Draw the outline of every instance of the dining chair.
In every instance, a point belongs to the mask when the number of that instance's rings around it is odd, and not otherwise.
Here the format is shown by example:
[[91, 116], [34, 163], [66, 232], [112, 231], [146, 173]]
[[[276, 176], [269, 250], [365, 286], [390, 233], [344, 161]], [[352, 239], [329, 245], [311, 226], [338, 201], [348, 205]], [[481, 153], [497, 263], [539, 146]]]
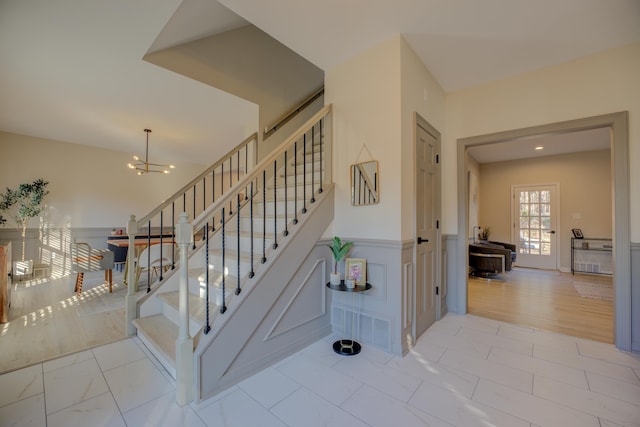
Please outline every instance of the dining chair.
[[163, 273], [172, 267], [173, 259], [176, 249], [175, 243], [163, 243], [161, 244], [154, 244], [143, 249], [138, 256], [136, 264], [136, 285], [139, 281], [139, 279], [143, 270], [150, 270], [150, 281], [154, 276], [159, 277], [161, 272]]
[[105, 274], [105, 283], [108, 283], [110, 294], [112, 291], [112, 270], [114, 266], [114, 253], [107, 249], [94, 249], [87, 243], [77, 242], [70, 245], [72, 272], [77, 273], [74, 291], [79, 296], [81, 295], [84, 278], [84, 273], [104, 270]]

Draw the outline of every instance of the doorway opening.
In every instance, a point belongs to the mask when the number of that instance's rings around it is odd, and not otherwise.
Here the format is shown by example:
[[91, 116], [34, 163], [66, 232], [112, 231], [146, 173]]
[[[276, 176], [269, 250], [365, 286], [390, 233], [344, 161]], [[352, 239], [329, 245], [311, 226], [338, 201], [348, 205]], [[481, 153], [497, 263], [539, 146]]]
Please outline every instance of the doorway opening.
[[630, 227], [629, 208], [628, 123], [627, 112], [610, 114], [532, 127], [467, 138], [458, 139], [458, 229], [456, 271], [458, 279], [455, 284], [456, 290], [450, 304], [451, 308], [459, 313], [467, 313], [468, 309], [467, 269], [468, 249], [468, 232], [470, 227], [468, 215], [469, 188], [466, 174], [469, 148], [511, 141], [517, 142], [541, 135], [565, 134], [593, 129], [606, 128], [610, 131], [611, 179], [613, 185], [612, 204], [614, 273], [613, 271], [614, 307], [614, 341], [616, 346], [624, 350], [631, 350], [631, 319], [630, 248], [629, 231]]

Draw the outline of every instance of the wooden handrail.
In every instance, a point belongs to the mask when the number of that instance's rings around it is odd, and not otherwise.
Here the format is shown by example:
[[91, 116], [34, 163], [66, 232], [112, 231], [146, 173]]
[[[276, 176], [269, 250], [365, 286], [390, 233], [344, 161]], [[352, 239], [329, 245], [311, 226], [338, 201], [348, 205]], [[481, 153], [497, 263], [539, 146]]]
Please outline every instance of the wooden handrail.
[[324, 94], [324, 86], [315, 91], [309, 96], [302, 101], [301, 103], [284, 114], [272, 125], [265, 128], [263, 134], [263, 140], [265, 140], [278, 130], [280, 128], [303, 110], [318, 98]]
[[247, 174], [224, 194], [221, 198], [211, 205], [193, 220], [194, 229], [198, 229], [202, 228], [212, 213], [218, 210], [233, 200], [241, 190], [249, 186], [252, 180], [257, 179], [264, 169], [269, 166], [292, 144], [299, 139], [317, 123], [322, 118], [331, 113], [332, 109], [331, 104], [324, 107], [300, 127], [297, 132], [291, 135], [284, 141], [265, 158], [254, 167], [251, 173]]

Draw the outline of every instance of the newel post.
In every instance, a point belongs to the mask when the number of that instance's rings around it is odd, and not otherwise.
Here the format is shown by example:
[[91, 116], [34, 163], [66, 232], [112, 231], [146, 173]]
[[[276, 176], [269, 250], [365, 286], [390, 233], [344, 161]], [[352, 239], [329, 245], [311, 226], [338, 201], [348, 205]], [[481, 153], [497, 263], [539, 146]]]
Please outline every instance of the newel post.
[[138, 231], [137, 228], [137, 223], [135, 215], [130, 215], [130, 218], [127, 224], [127, 233], [129, 241], [127, 255], [127, 270], [126, 282], [128, 286], [127, 293], [125, 298], [126, 316], [126, 322], [125, 324], [127, 336], [132, 336], [136, 334], [136, 329], [132, 322], [137, 316], [137, 298], [135, 294], [137, 283], [135, 283], [136, 260], [135, 253], [135, 237]]
[[193, 400], [194, 374], [193, 369], [194, 365], [193, 354], [193, 340], [189, 333], [189, 311], [188, 298], [189, 294], [188, 285], [188, 250], [193, 241], [193, 226], [188, 221], [187, 212], [180, 213], [179, 223], [176, 226], [176, 236], [179, 247], [180, 260], [179, 279], [179, 334], [176, 343], [176, 401], [181, 406]]

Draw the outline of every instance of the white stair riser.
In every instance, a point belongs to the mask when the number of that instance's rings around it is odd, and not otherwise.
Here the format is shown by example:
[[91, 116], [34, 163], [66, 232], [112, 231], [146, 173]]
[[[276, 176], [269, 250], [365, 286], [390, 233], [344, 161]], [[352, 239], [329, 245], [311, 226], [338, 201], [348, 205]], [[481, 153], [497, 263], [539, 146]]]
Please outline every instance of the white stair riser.
[[[169, 304], [162, 302], [162, 314], [166, 317], [171, 321], [177, 325], [179, 325], [179, 311], [175, 308]], [[201, 324], [190, 317], [189, 320], [189, 332], [192, 337], [199, 331], [202, 326]]]
[[[267, 215], [281, 214], [285, 214], [285, 204], [284, 200], [278, 200], [274, 205], [273, 201], [267, 201], [265, 207]], [[296, 202], [293, 198], [293, 193], [289, 194], [288, 200], [286, 204], [287, 215], [294, 212], [296, 208], [300, 208], [302, 205], [302, 201], [300, 200]], [[264, 202], [254, 202], [254, 213], [256, 208], [262, 215]]]
[[[237, 226], [233, 223], [233, 227], [225, 228], [225, 247], [232, 249], [237, 250], [238, 235], [236, 230]], [[241, 221], [241, 231], [240, 238], [241, 251], [249, 251], [251, 243], [250, 228], [242, 226], [242, 218]], [[254, 227], [254, 231], [253, 242], [254, 248], [262, 248], [262, 223], [260, 223], [260, 229]], [[219, 230], [209, 241], [209, 248], [221, 248], [222, 244], [222, 234]], [[273, 232], [268, 230], [266, 240], [268, 246], [273, 242]]]
[[[320, 172], [318, 168], [311, 169], [310, 165], [307, 165], [306, 171], [302, 165], [299, 165], [296, 171], [293, 167], [288, 167], [287, 172], [287, 178], [288, 184], [294, 180], [294, 176], [297, 176], [298, 183], [301, 183], [305, 174], [307, 181], [311, 181], [312, 177], [317, 181], [322, 177], [323, 180], [325, 180], [325, 176]], [[284, 184], [284, 171], [280, 171], [282, 172], [278, 176], [278, 184]]]
[[[225, 262], [224, 266], [228, 274], [235, 277], [237, 273], [237, 265], [238, 265], [236, 257], [231, 255], [225, 255]], [[209, 264], [213, 266], [214, 271], [222, 273], [222, 256], [217, 254], [211, 254], [209, 258]], [[241, 273], [241, 278], [250, 271], [250, 260], [245, 260], [241, 259], [240, 265]], [[256, 251], [254, 258], [254, 262], [259, 262], [261, 255]]]
[[[274, 231], [274, 219], [276, 224], [278, 232], [281, 232], [284, 228], [285, 223], [290, 223], [294, 217], [294, 211], [286, 213], [289, 220], [285, 221], [284, 215], [280, 215], [276, 218], [272, 216], [268, 216], [263, 220], [263, 216], [254, 216], [253, 221], [253, 229], [254, 237], [257, 236], [261, 239], [263, 232], [266, 227], [266, 233], [273, 235]], [[251, 228], [251, 218], [247, 217], [241, 217], [241, 230], [249, 232]], [[303, 207], [300, 204], [300, 209]], [[235, 228], [231, 230], [235, 230]]]
[[[294, 187], [293, 180], [287, 185], [286, 194], [288, 199], [292, 199], [297, 198], [301, 201], [305, 196], [308, 201], [312, 195], [312, 191], [317, 192], [320, 187], [320, 182], [317, 180], [312, 184], [310, 180], [307, 181], [306, 186], [302, 186], [302, 180], [299, 180], [297, 188]], [[277, 198], [282, 200], [285, 196], [285, 186], [278, 186], [275, 192]], [[274, 192], [273, 187], [270, 187], [267, 191], [267, 200], [272, 199]]]
[[176, 372], [174, 362], [165, 357], [162, 352], [157, 350], [155, 343], [151, 339], [147, 337], [141, 329], [138, 329], [136, 334], [142, 342], [163, 366], [167, 371], [171, 377], [175, 380], [176, 376]]
[[[239, 239], [235, 232], [231, 232], [226, 236], [225, 241], [225, 246], [234, 250], [237, 251], [238, 240], [240, 240], [240, 251], [245, 252], [249, 252], [251, 248], [251, 243], [253, 239], [253, 247], [254, 253], [259, 250], [261, 251], [263, 244], [263, 240], [261, 236], [255, 236], [252, 240], [249, 235], [241, 235]], [[265, 240], [266, 246], [269, 247], [272, 245], [273, 241], [272, 234], [270, 232], [268, 236]]]

